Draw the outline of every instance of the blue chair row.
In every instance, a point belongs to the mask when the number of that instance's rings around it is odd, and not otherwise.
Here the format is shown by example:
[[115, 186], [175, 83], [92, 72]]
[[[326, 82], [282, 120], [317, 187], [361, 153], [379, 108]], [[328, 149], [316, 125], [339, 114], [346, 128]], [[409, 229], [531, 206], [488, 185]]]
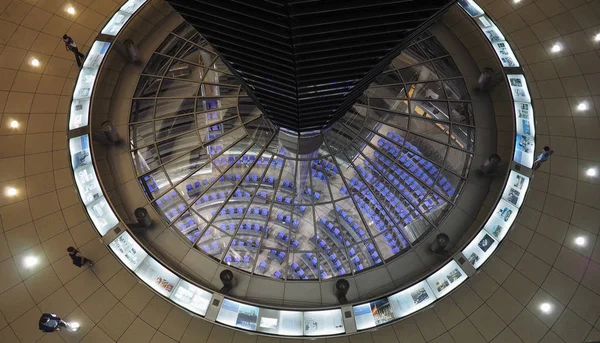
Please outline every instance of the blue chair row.
[[319, 200], [321, 195], [319, 192], [315, 191], [313, 192], [311, 188], [309, 186], [305, 191], [306, 194], [313, 197], [314, 199]]
[[164, 204], [172, 199], [178, 199], [177, 194], [178, 193], [174, 190], [173, 190], [168, 193], [164, 195], [156, 200], [156, 204], [162, 207], [163, 203]]
[[[342, 242], [342, 238], [340, 230], [336, 227], [334, 223], [327, 220], [326, 218], [322, 217], [321, 219], [320, 217], [320, 222], [330, 231]], [[355, 222], [350, 225], [350, 226], [354, 231], [357, 235], [361, 239], [365, 238], [365, 233], [356, 222]], [[345, 216], [341, 216], [344, 220], [349, 217], [348, 216], [347, 214], [344, 210], [343, 212]], [[346, 241], [346, 246], [347, 246], [351, 245], [350, 242]]]
[[[284, 204], [292, 204], [292, 199], [289, 197], [285, 197], [278, 195], [275, 200], [276, 202]], [[307, 208], [305, 205], [297, 206], [299, 202], [295, 200], [293, 202], [295, 206], [293, 207], [296, 209], [300, 212], [304, 214]], [[265, 193], [264, 191], [265, 195], [264, 197], [266, 198], [266, 191]]]
[[221, 247], [219, 246], [218, 242], [213, 242], [210, 246], [207, 244], [203, 245], [202, 248], [206, 253], [213, 254], [217, 254], [221, 251]]
[[191, 219], [187, 219], [187, 221], [179, 224], [178, 227], [182, 232], [188, 231], [189, 229], [197, 227], [197, 226], [196, 222], [193, 219], [189, 218]]
[[268, 258], [273, 259], [277, 261], [281, 264], [285, 260], [286, 256], [286, 252], [284, 251], [270, 250], [268, 254], [267, 255]]
[[296, 263], [294, 263], [296, 262], [292, 263], [290, 267], [291, 267], [292, 271], [294, 271], [300, 278], [305, 280], [309, 278], [308, 277], [305, 273], [303, 269]]
[[287, 234], [285, 234], [282, 232], [278, 232], [277, 236], [275, 237], [275, 241], [280, 244], [286, 246], [290, 245], [292, 249], [297, 249], [301, 243], [297, 240], [293, 240], [290, 244], [290, 239]]
[[248, 264], [252, 261], [251, 260], [250, 256], [246, 255], [242, 258], [241, 256], [237, 256], [233, 257], [229, 255], [226, 255], [224, 259], [225, 262], [228, 263], [243, 263]]
[[158, 190], [158, 186], [156, 182], [154, 181], [152, 176], [151, 175], [147, 175], [142, 178], [150, 191], [153, 192]]
[[321, 160], [313, 160], [312, 165], [323, 169], [335, 175], [338, 174], [338, 170], [336, 166], [332, 163], [324, 159], [319, 159]]
[[285, 224], [290, 222], [292, 222], [292, 227], [296, 229], [299, 225], [299, 220], [293, 220], [293, 223], [290, 216], [288, 215], [284, 215], [283, 213], [279, 213], [277, 216], [277, 220], [281, 221]]
[[209, 145], [208, 147], [207, 145], [208, 154], [211, 155], [216, 155], [223, 151], [223, 150], [222, 146], [218, 145]]
[[259, 264], [256, 268], [256, 270], [263, 274], [265, 273], [268, 266], [268, 265], [267, 261], [263, 261], [259, 263]]
[[311, 176], [325, 183], [327, 182], [327, 175], [320, 171], [318, 171], [314, 168], [312, 168], [311, 171]]
[[206, 140], [209, 141], [214, 139], [222, 135], [220, 134], [222, 133], [216, 132], [212, 132], [214, 133], [207, 134], [206, 137], [207, 137]]
[[258, 240], [255, 241], [251, 239], [247, 239], [245, 243], [242, 239], [233, 239], [231, 243], [231, 246], [234, 247], [240, 247], [255, 248], [259, 245], [260, 241]]
[[208, 126], [208, 131], [211, 132], [213, 132], [218, 131], [222, 129], [222, 125], [220, 124], [215, 124], [217, 125], [213, 125], [209, 127]]
[[[219, 215], [223, 215], [244, 214], [246, 210], [246, 208], [241, 206], [239, 207], [231, 207], [223, 208], [219, 213]], [[252, 207], [253, 208], [248, 208], [248, 214], [251, 214], [264, 216], [268, 216], [268, 209], [266, 208]], [[216, 210], [212, 210], [214, 211], [211, 211], [211, 215], [213, 216], [217, 213]]]

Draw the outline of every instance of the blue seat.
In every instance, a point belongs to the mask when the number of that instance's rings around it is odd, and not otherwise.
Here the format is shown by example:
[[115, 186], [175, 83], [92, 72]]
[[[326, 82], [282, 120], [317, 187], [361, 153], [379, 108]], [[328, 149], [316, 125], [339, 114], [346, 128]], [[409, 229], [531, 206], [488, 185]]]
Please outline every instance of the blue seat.
[[327, 278], [328, 275], [327, 274], [324, 270], [322, 273], [321, 271], [320, 277], [323, 279]]
[[279, 271], [275, 271], [273, 275], [274, 276], [277, 278], [281, 278], [281, 272]]
[[231, 263], [233, 259], [232, 258], [231, 256], [227, 255], [224, 260], [226, 261], [224, 262]]
[[247, 255], [243, 257], [243, 262], [246, 263], [250, 263], [250, 256]]

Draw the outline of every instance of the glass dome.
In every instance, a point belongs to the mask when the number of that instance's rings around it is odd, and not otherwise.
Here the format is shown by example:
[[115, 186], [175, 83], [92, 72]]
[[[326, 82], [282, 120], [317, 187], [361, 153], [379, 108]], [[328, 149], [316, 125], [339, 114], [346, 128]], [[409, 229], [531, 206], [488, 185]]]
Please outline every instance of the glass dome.
[[145, 68], [135, 91], [130, 118], [131, 153], [141, 186], [157, 211], [169, 225], [202, 252], [225, 264], [255, 274], [290, 280], [325, 279], [355, 273], [387, 261], [408, 251], [442, 221], [458, 197], [471, 163], [475, 132], [469, 95], [463, 79], [450, 56], [430, 33], [422, 34], [378, 76], [348, 113], [331, 127], [299, 135], [276, 127], [265, 118], [203, 37], [187, 24], [182, 24], [162, 43]]

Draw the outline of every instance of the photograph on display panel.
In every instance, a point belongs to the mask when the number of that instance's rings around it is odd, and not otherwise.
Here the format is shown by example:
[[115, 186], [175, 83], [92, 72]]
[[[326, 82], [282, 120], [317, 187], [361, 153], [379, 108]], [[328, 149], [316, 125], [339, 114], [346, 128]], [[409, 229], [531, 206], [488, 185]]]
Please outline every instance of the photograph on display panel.
[[[480, 267], [489, 257], [496, 248], [498, 244], [496, 240], [485, 230], [482, 230], [475, 238], [472, 242], [468, 244], [466, 248], [462, 252], [463, 254], [476, 269]], [[489, 226], [489, 223], [485, 224]]]

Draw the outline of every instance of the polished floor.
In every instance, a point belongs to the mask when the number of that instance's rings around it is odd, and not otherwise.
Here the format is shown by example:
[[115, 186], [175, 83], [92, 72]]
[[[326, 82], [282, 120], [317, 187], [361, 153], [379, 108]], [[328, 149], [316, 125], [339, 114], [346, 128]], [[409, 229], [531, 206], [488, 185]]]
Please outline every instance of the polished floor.
[[[70, 94], [77, 71], [72, 55], [65, 49], [60, 38], [66, 31], [85, 50], [118, 4], [110, 0], [83, 0], [76, 2], [57, 0], [0, 0], [0, 287], [0, 342], [269, 342], [286, 341], [235, 332], [190, 316], [163, 300], [134, 279], [109, 253], [93, 231], [79, 202], [69, 173], [65, 131]], [[326, 342], [523, 342], [564, 343], [600, 340], [600, 245], [598, 239], [600, 216], [600, 176], [588, 176], [587, 170], [592, 167], [600, 169], [600, 126], [596, 104], [600, 105], [600, 43], [593, 38], [600, 32], [600, 0], [524, 0], [518, 1], [486, 0], [479, 2], [500, 26], [524, 66], [534, 98], [539, 146], [551, 145], [556, 154], [535, 175], [525, 206], [509, 238], [478, 275], [432, 309], [376, 331], [344, 338], [330, 339]], [[455, 6], [443, 20], [463, 42], [482, 67], [496, 62], [483, 37]], [[80, 331], [43, 335], [37, 329], [37, 320], [42, 311], [51, 311], [82, 324]], [[92, 269], [79, 269], [72, 265], [65, 248], [74, 245], [97, 262]], [[39, 262], [29, 269], [25, 265], [25, 257], [36, 256]], [[150, 4], [159, 12], [170, 10], [161, 1]], [[496, 109], [499, 119], [506, 109], [505, 104], [498, 103]], [[586, 237], [584, 246], [575, 244], [574, 239], [581, 236]], [[153, 26], [152, 17], [135, 19]], [[562, 44], [562, 51], [552, 52], [551, 47], [557, 43]], [[588, 103], [586, 111], [576, 109], [580, 102]], [[8, 188], [15, 188], [17, 195], [7, 196]], [[31, 65], [34, 58], [40, 62], [38, 66]], [[17, 128], [10, 127], [13, 121], [19, 122]]]

